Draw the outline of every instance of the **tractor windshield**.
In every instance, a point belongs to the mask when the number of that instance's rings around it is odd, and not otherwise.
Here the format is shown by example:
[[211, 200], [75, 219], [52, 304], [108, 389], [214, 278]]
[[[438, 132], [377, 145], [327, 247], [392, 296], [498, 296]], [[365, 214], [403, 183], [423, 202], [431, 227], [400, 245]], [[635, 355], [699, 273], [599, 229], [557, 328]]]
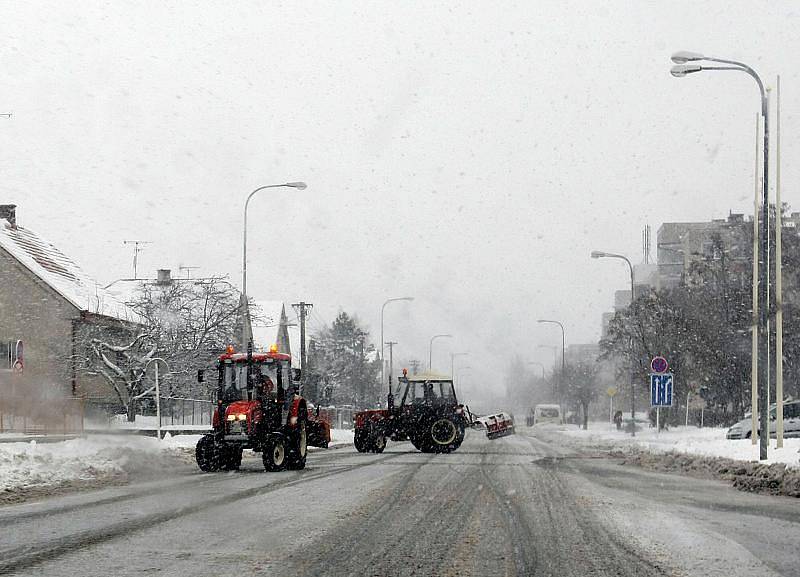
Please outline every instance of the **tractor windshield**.
[[408, 388], [405, 398], [405, 403], [417, 405], [422, 404], [434, 405], [435, 404], [450, 404], [455, 403], [455, 395], [452, 383], [451, 381], [409, 381]]
[[[247, 383], [247, 363], [223, 364], [222, 377], [223, 400], [230, 402], [241, 400], [248, 400]], [[277, 367], [275, 363], [253, 363], [252, 368], [252, 395], [274, 393], [276, 389], [277, 377]]]

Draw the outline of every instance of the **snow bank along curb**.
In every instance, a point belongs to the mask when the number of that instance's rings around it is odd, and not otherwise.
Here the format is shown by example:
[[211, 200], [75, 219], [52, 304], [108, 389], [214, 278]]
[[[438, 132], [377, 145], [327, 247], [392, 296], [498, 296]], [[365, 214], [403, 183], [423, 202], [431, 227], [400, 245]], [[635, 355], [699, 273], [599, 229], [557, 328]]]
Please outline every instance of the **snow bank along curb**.
[[622, 464], [636, 465], [651, 470], [685, 473], [689, 475], [730, 481], [737, 489], [753, 492], [800, 497], [800, 457], [797, 450], [799, 439], [787, 439], [785, 448], [779, 451], [774, 448], [774, 440], [770, 449], [770, 459], [766, 464], [753, 459], [759, 448], [753, 446], [750, 440], [725, 440], [726, 429], [699, 429], [692, 427], [682, 427], [657, 434], [652, 429], [638, 432], [636, 438], [614, 430], [609, 430], [607, 423], [594, 423], [595, 427], [587, 431], [551, 427], [548, 432], [557, 434], [571, 444], [606, 449], [613, 456], [622, 458]]
[[[194, 463], [194, 448], [201, 435], [186, 435], [172, 436], [168, 435], [160, 442], [154, 437], [130, 435], [90, 435], [84, 438], [48, 443], [43, 443], [32, 440], [28, 442], [10, 442], [0, 444], [0, 503], [19, 501], [34, 495], [46, 495], [50, 492], [125, 483], [134, 475], [151, 475], [168, 472], [177, 466]], [[353, 431], [333, 429], [331, 447], [352, 445]]]
[[800, 497], [800, 470], [796, 468], [789, 468], [783, 463], [764, 464], [717, 457], [707, 457], [682, 453], [652, 453], [633, 448], [626, 453], [611, 451], [611, 455], [622, 457], [622, 464], [632, 464], [651, 470], [685, 473], [696, 476], [709, 477], [731, 481], [734, 487], [743, 491]]

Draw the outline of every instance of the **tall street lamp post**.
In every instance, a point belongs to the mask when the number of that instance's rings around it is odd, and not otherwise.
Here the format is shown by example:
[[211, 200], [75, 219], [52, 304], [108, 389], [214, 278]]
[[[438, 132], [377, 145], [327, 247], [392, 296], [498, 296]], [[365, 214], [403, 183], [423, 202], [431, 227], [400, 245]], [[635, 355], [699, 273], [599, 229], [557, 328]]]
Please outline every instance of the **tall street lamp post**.
[[561, 372], [558, 381], [558, 401], [561, 402], [561, 398], [564, 394], [563, 387], [563, 380], [565, 376], [565, 330], [563, 324], [556, 320], [540, 319], [536, 322], [543, 324], [554, 324], [560, 327], [562, 336], [561, 357]]
[[[630, 379], [631, 401], [631, 436], [635, 436], [635, 384], [634, 357], [633, 338], [631, 337], [629, 342], [630, 352]], [[607, 258], [614, 258], [623, 260], [627, 263], [630, 272], [631, 294], [631, 299], [630, 308], [632, 314], [632, 309], [634, 298], [635, 279], [633, 266], [629, 259], [623, 255], [598, 251], [593, 251], [590, 257], [594, 259]]]
[[535, 361], [530, 361], [526, 364], [533, 366], [537, 366], [540, 368], [542, 373], [541, 378], [544, 382], [545, 376], [545, 368], [543, 364]]
[[433, 372], [432, 365], [432, 353], [433, 343], [435, 339], [442, 338], [451, 338], [454, 336], [450, 334], [438, 334], [432, 336], [429, 343], [429, 371]]
[[242, 280], [242, 306], [243, 316], [242, 339], [242, 346], [247, 347], [249, 339], [248, 331], [249, 321], [249, 303], [247, 295], [247, 211], [251, 198], [260, 191], [271, 188], [278, 188], [283, 187], [292, 188], [300, 190], [307, 188], [306, 182], [289, 182], [288, 183], [268, 185], [262, 186], [252, 191], [247, 197], [244, 205], [243, 232]]
[[[385, 370], [384, 353], [386, 344], [384, 340], [384, 311], [386, 306], [391, 302], [404, 301], [414, 301], [413, 297], [398, 297], [386, 299], [381, 308], [380, 324], [381, 328], [381, 340], [380, 338], [381, 346], [381, 388], [385, 382]], [[391, 380], [391, 373], [390, 378]]]
[[470, 353], [466, 352], [452, 352], [450, 353], [451, 361], [451, 377], [455, 378], [455, 371], [454, 373], [455, 365], [455, 358], [461, 356], [466, 356]]
[[[675, 64], [671, 69], [671, 74], [676, 77], [683, 77], [689, 74], [707, 70], [741, 71], [749, 75], [757, 82], [761, 98], [761, 114], [763, 118], [763, 166], [761, 232], [759, 256], [758, 295], [758, 302], [752, 305], [758, 307], [759, 314], [757, 368], [757, 378], [761, 386], [759, 391], [760, 429], [760, 460], [766, 460], [769, 440], [769, 415], [767, 382], [769, 369], [767, 360], [768, 342], [768, 315], [769, 295], [767, 262], [768, 256], [769, 228], [769, 183], [768, 178], [769, 156], [769, 142], [768, 99], [764, 85], [758, 74], [749, 66], [741, 62], [711, 57], [691, 52], [682, 51], [674, 53], [671, 59]], [[713, 62], [723, 64], [725, 66], [709, 66], [698, 62]]]

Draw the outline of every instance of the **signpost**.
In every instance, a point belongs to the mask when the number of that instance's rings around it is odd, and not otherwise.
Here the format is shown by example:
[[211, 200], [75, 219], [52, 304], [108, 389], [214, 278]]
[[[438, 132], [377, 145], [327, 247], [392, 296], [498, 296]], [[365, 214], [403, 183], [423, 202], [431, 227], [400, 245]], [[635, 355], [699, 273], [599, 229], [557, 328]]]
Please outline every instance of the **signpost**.
[[674, 374], [667, 372], [669, 368], [667, 360], [663, 357], [657, 356], [652, 359], [651, 364], [650, 384], [651, 402], [651, 407], [656, 407], [656, 421], [657, 435], [660, 431], [660, 406], [672, 407], [673, 403]]

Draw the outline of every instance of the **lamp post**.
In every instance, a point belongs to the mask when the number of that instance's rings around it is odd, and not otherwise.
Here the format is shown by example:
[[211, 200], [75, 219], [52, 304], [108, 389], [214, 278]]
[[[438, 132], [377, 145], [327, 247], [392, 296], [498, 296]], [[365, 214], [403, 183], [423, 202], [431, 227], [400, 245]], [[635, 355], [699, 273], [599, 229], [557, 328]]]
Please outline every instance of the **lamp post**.
[[534, 365], [540, 367], [542, 374], [541, 378], [544, 382], [545, 376], [545, 368], [543, 364], [538, 362], [532, 361], [530, 361], [526, 364], [530, 365]]
[[[635, 384], [634, 361], [634, 357], [633, 338], [631, 337], [629, 342], [630, 352], [630, 376], [631, 398], [631, 436], [635, 436]], [[623, 255], [598, 251], [593, 251], [590, 257], [594, 259], [607, 258], [614, 258], [623, 260], [627, 263], [630, 272], [631, 294], [631, 302], [630, 306], [632, 307], [634, 299], [635, 279], [633, 266], [629, 259]]]
[[451, 352], [450, 354], [451, 360], [451, 377], [455, 378], [454, 368], [455, 370], [455, 358], [461, 356], [466, 356], [470, 353], [466, 352], [454, 352], [456, 353]]
[[155, 396], [156, 402], [157, 424], [157, 438], [161, 440], [161, 423], [160, 400], [159, 372], [158, 367], [158, 361], [163, 363], [168, 373], [170, 370], [167, 361], [159, 357], [153, 357], [146, 362], [144, 368], [145, 373], [150, 363], [155, 361]]
[[[707, 70], [720, 70], [745, 72], [757, 82], [761, 98], [761, 114], [763, 118], [763, 165], [761, 234], [758, 261], [759, 265], [758, 286], [758, 302], [753, 302], [753, 307], [758, 307], [759, 314], [757, 368], [757, 378], [761, 385], [759, 392], [760, 430], [760, 460], [766, 460], [769, 440], [769, 415], [767, 382], [768, 376], [767, 352], [769, 347], [768, 320], [769, 293], [767, 264], [769, 235], [769, 183], [768, 178], [769, 156], [769, 130], [768, 99], [763, 82], [757, 73], [749, 66], [741, 62], [711, 57], [691, 52], [682, 51], [674, 53], [671, 59], [675, 64], [671, 69], [671, 74], [676, 77], [683, 77], [689, 74]], [[708, 66], [699, 62], [711, 62], [723, 64], [725, 66]]]
[[381, 308], [380, 322], [381, 330], [381, 340], [380, 338], [381, 346], [381, 388], [385, 381], [385, 370], [384, 353], [385, 349], [384, 332], [384, 310], [387, 305], [392, 302], [403, 301], [413, 301], [414, 297], [397, 297], [388, 299], [384, 302]]
[[[553, 353], [554, 360], [553, 369], [553, 376], [555, 376], [557, 371], [558, 359], [558, 347], [553, 345], [541, 345], [541, 344], [537, 347], [544, 349], [550, 349]], [[556, 380], [554, 377], [553, 382], [553, 388], [554, 402], [558, 402], [557, 395], [558, 392], [556, 388], [557, 385]]]
[[561, 372], [558, 381], [558, 401], [561, 402], [561, 398], [564, 392], [563, 389], [563, 380], [565, 376], [565, 330], [563, 324], [557, 320], [539, 319], [537, 322], [541, 324], [554, 324], [559, 326], [562, 334], [561, 361]]
[[283, 187], [294, 188], [300, 190], [307, 188], [306, 182], [289, 182], [288, 183], [268, 185], [262, 186], [252, 191], [247, 197], [244, 205], [243, 214], [243, 245], [242, 268], [242, 306], [243, 316], [242, 339], [242, 347], [246, 346], [248, 342], [249, 310], [249, 304], [247, 296], [247, 211], [251, 198], [258, 192], [266, 189]]
[[432, 353], [433, 343], [435, 339], [440, 338], [451, 338], [454, 336], [450, 334], [436, 334], [431, 337], [429, 344], [429, 371], [433, 372], [432, 371]]

